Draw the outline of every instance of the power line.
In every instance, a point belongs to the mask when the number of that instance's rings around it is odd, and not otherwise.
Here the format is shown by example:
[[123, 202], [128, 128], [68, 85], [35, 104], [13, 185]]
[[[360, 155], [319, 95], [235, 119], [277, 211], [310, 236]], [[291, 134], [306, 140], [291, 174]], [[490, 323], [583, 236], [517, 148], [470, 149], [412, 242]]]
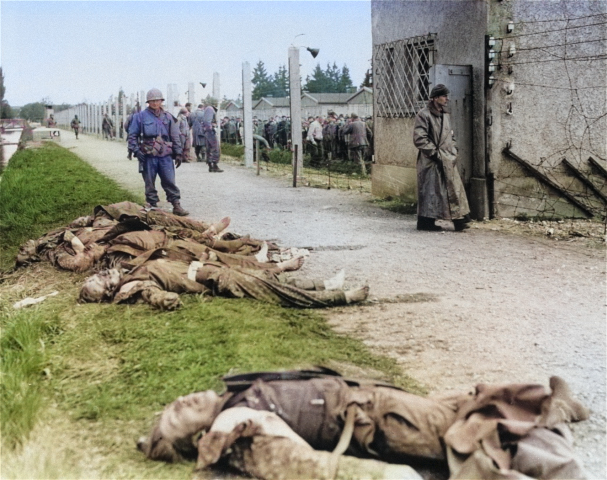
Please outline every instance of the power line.
[[[602, 39], [586, 40], [575, 42], [571, 42], [559, 44], [544, 46], [533, 47], [523, 48], [516, 47], [516, 51], [526, 51], [542, 49], [565, 46], [588, 43], [607, 41], [607, 38], [600, 38]], [[503, 48], [500, 52], [504, 51]]]
[[530, 20], [526, 22], [516, 22], [517, 24], [522, 23], [534, 23], [557, 22], [572, 22], [576, 20], [580, 20], [584, 18], [589, 18], [596, 17], [607, 16], [607, 13], [596, 13], [598, 14], [591, 15], [587, 15], [582, 17], [562, 18], [554, 18], [551, 20]]
[[565, 58], [557, 58], [553, 59], [532, 61], [524, 62], [518, 62], [506, 63], [503, 65], [515, 65], [530, 64], [551, 62], [558, 61], [570, 61], [583, 60], [587, 61], [607, 59], [607, 54], [602, 54], [598, 56], [588, 56]]
[[602, 86], [580, 87], [575, 88], [569, 87], [560, 87], [548, 85], [533, 84], [527, 83], [520, 83], [516, 81], [497, 80], [497, 82], [502, 83], [514, 83], [515, 86], [527, 86], [544, 88], [551, 89], [573, 90], [594, 89], [607, 89], [607, 86]]
[[506, 40], [510, 38], [514, 38], [534, 35], [538, 35], [548, 33], [558, 32], [568, 30], [578, 29], [583, 28], [600, 25], [607, 25], [607, 22], [601, 22], [595, 23], [585, 25], [575, 26], [569, 26], [557, 29], [541, 31], [542, 32], [537, 32], [515, 35], [510, 35], [507, 37], [496, 37], [496, 39], [502, 40]]
[[600, 14], [586, 15], [588, 16], [575, 17], [564, 19], [551, 19], [547, 20], [525, 21], [521, 21], [515, 23], [517, 24], [527, 24], [538, 23], [566, 21], [573, 21], [581, 19], [590, 18], [600, 16], [607, 16], [607, 13], [598, 13]]

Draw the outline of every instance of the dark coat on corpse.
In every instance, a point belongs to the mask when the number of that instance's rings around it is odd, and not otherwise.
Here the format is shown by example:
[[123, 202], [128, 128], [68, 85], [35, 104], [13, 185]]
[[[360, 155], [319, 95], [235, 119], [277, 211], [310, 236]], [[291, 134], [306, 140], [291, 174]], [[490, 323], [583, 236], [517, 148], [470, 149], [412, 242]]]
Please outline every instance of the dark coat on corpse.
[[418, 215], [424, 217], [449, 220], [460, 219], [470, 212], [463, 184], [456, 165], [457, 151], [450, 123], [450, 114], [439, 112], [430, 100], [427, 106], [418, 113], [415, 120], [413, 139], [415, 146], [419, 149], [417, 164]]

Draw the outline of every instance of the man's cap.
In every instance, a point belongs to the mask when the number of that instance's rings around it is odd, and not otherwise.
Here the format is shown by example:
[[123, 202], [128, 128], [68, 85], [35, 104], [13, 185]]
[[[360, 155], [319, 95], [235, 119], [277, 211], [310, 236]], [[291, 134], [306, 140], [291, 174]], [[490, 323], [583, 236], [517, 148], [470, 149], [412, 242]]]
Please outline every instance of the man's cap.
[[450, 92], [446, 86], [442, 84], [437, 84], [437, 85], [433, 87], [430, 94], [430, 99], [435, 98], [441, 96], [448, 95]]

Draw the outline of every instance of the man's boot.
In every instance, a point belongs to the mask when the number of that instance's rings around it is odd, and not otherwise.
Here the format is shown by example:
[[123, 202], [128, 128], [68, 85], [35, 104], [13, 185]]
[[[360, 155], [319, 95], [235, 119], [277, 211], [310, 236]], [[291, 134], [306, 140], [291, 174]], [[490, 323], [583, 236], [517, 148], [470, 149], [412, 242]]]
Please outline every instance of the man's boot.
[[181, 206], [179, 201], [174, 201], [173, 204], [173, 214], [179, 216], [185, 216], [189, 215], [189, 212], [187, 211]]
[[435, 219], [433, 218], [418, 216], [417, 225], [417, 230], [428, 231], [441, 231], [442, 227], [435, 225]]
[[219, 168], [217, 164], [215, 163], [213, 163], [212, 166], [212, 171], [218, 173], [219, 173], [223, 172], [223, 170]]
[[465, 218], [453, 220], [454, 228], [455, 231], [458, 232], [471, 228], [468, 224], [470, 221], [468, 216], [468, 219]]

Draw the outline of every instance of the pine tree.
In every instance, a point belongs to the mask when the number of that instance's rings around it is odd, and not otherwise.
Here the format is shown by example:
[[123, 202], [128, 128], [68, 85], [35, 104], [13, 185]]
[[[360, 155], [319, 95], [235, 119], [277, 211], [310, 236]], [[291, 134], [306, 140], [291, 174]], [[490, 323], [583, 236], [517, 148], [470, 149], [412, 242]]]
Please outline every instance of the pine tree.
[[311, 77], [309, 76], [306, 77], [306, 82], [303, 88], [310, 93], [320, 93], [325, 92], [328, 87], [328, 79], [325, 73], [318, 63], [313, 72]]
[[368, 69], [365, 74], [364, 80], [360, 86], [360, 88], [367, 87], [371, 88], [372, 86], [372, 73], [371, 69]]
[[341, 73], [339, 78], [339, 82], [338, 91], [341, 93], [349, 93], [353, 91], [354, 86], [351, 79], [350, 74], [348, 67], [344, 64], [342, 68]]
[[284, 97], [288, 96], [289, 92], [289, 79], [287, 69], [285, 65], [279, 66], [278, 71], [274, 73], [273, 79], [274, 89], [274, 97]]
[[257, 100], [263, 97], [267, 96], [272, 95], [274, 88], [272, 78], [268, 74], [265, 67], [264, 63], [260, 60], [253, 70], [252, 81], [253, 88], [252, 95], [253, 100]]
[[328, 93], [336, 93], [340, 92], [340, 72], [335, 62], [331, 67], [328, 63], [325, 72], [327, 79], [327, 85], [325, 91]]

